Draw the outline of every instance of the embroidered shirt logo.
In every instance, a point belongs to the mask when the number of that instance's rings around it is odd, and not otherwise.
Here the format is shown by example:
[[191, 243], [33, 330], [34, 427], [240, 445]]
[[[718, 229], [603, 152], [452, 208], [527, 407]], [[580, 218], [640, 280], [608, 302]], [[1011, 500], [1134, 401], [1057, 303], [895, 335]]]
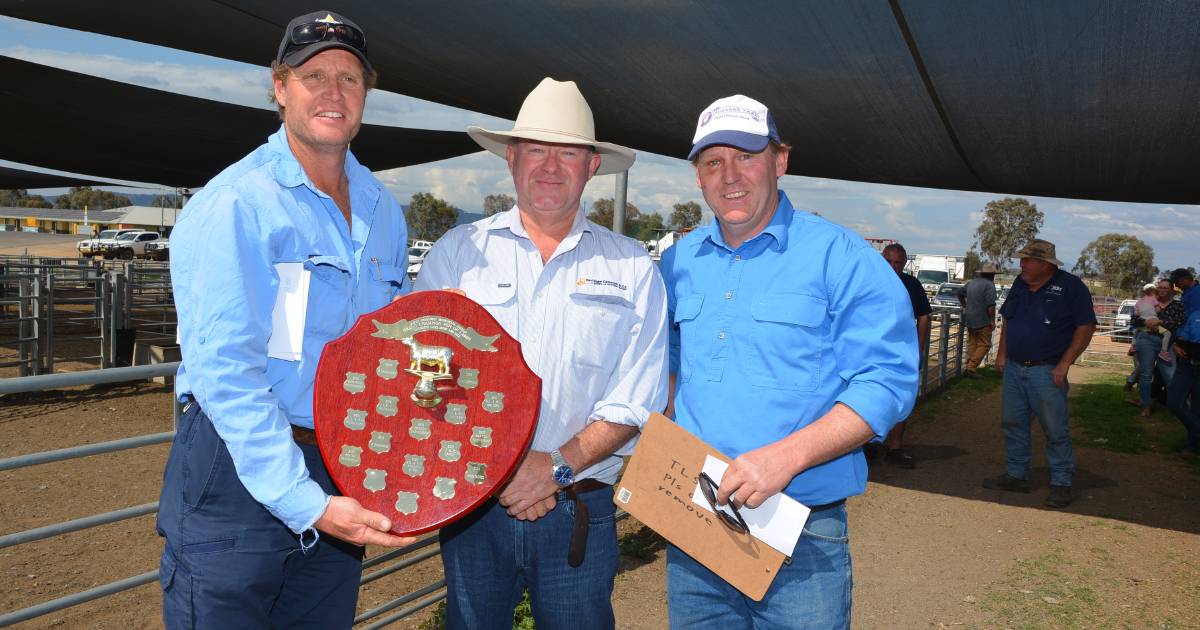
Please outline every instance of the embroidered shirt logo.
[[580, 277], [577, 281], [577, 286], [583, 286], [587, 285], [594, 286], [603, 286], [616, 288], [622, 291], [626, 291], [628, 286], [614, 281], [608, 280], [585, 278]]

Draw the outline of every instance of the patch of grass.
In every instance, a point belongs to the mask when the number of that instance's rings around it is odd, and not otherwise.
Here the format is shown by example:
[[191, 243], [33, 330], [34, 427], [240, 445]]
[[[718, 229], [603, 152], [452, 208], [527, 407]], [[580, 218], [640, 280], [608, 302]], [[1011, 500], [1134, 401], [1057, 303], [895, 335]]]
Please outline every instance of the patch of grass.
[[625, 533], [618, 538], [619, 553], [623, 556], [642, 561], [652, 560], [658, 552], [665, 547], [665, 540], [648, 527], [643, 526], [636, 530]]
[[[1116, 452], [1131, 453], [1151, 452], [1175, 456], [1175, 452], [1186, 436], [1185, 430], [1171, 412], [1157, 404], [1156, 411], [1148, 418], [1140, 418], [1136, 409], [1125, 402], [1127, 394], [1123, 391], [1124, 377], [1118, 374], [1101, 374], [1092, 382], [1072, 386], [1070, 425], [1076, 433], [1075, 444], [1096, 447]], [[1188, 468], [1200, 475], [1200, 457], [1185, 457]]]
[[919, 400], [915, 413], [919, 412], [924, 421], [936, 420], [939, 415], [950, 413], [961, 413], [964, 405], [976, 400], [983, 394], [998, 391], [1002, 385], [1001, 374], [991, 369], [984, 368], [976, 371], [982, 378], [977, 379], [955, 378], [945, 386], [934, 391], [928, 392]]
[[1024, 629], [1057, 628], [1089, 628], [1101, 626], [1105, 616], [1095, 590], [1085, 580], [1091, 572], [1077, 570], [1073, 561], [1065, 556], [1062, 549], [1054, 548], [1042, 555], [1019, 560], [1003, 579], [993, 586], [980, 606], [992, 615], [998, 626]]
[[[536, 626], [533, 616], [528, 591], [524, 591], [522, 601], [514, 608], [513, 630], [535, 630]], [[446, 626], [446, 603], [443, 601], [438, 603], [433, 612], [432, 616], [424, 621], [418, 626], [418, 630], [444, 630]]]

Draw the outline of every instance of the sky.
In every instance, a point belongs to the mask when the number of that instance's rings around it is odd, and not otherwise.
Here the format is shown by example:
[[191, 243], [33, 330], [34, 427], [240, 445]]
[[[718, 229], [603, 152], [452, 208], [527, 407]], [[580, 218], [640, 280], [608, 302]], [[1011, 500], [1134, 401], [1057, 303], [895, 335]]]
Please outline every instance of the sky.
[[[269, 72], [267, 68], [171, 49], [0, 16], [0, 55], [166, 91], [268, 109]], [[779, 183], [795, 207], [814, 211], [865, 236], [897, 239], [913, 254], [962, 254], [970, 247], [986, 202], [1011, 195], [897, 186], [787, 175]], [[1200, 233], [1200, 206], [1126, 203], [1025, 196], [1046, 215], [1040, 237], [1056, 243], [1059, 258], [1070, 268], [1088, 243], [1105, 233], [1133, 234], [1154, 248], [1159, 269], [1198, 265], [1199, 256], [1193, 244]], [[416, 192], [430, 192], [467, 212], [480, 212], [484, 196], [494, 193], [515, 194], [504, 160], [482, 151], [458, 158], [375, 173], [404, 205]], [[656, 211], [668, 217], [674, 203], [696, 201], [704, 208], [705, 222], [712, 220], [697, 187], [693, 167], [680, 157], [640, 152], [629, 174], [629, 200], [643, 212]], [[512, 122], [376, 89], [369, 94], [364, 121], [377, 124], [459, 131], [472, 124], [498, 130], [511, 129]], [[615, 194], [615, 176], [594, 177], [583, 193], [584, 204]], [[605, 140], [603, 128], [597, 130], [598, 140]], [[43, 191], [55, 195], [59, 189]]]

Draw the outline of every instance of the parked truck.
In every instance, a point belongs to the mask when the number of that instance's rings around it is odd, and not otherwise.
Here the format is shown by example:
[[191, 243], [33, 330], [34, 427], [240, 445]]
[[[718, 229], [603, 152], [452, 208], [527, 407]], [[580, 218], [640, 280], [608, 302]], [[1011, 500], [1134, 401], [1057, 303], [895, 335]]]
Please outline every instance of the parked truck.
[[965, 282], [965, 256], [918, 254], [914, 260], [913, 267], [916, 277], [928, 295], [934, 295], [942, 284], [948, 282]]

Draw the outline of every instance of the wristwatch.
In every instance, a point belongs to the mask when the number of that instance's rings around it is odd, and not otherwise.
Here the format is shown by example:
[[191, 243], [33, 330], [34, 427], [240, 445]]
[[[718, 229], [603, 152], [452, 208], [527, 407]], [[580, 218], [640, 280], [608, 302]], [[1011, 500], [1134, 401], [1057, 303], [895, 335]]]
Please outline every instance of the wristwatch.
[[559, 451], [556, 449], [550, 452], [553, 467], [552, 472], [555, 483], [561, 488], [565, 488], [571, 485], [575, 482], [575, 474], [573, 469]]

